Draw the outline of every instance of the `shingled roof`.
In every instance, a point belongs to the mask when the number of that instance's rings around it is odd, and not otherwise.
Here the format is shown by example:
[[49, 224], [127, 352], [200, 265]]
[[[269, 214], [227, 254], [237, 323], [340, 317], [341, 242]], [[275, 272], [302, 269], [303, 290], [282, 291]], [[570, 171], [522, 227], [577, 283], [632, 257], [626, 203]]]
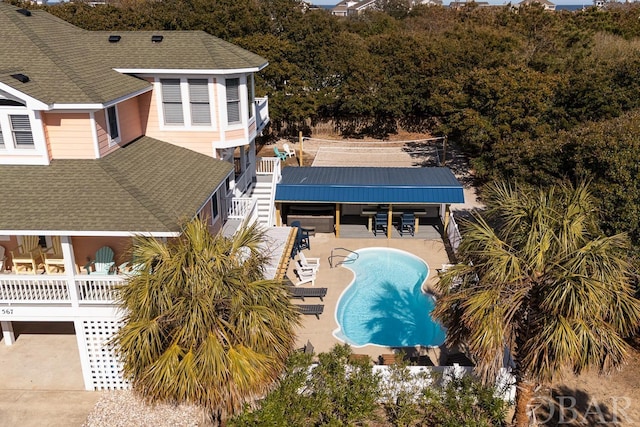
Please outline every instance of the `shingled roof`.
[[232, 171], [232, 164], [148, 137], [142, 137], [102, 159], [70, 160], [52, 160], [49, 166], [3, 165], [0, 169], [0, 198], [2, 205], [0, 212], [0, 234], [23, 230], [58, 231], [71, 235], [99, 235], [105, 232], [121, 235], [133, 233], [153, 233], [157, 236], [180, 232], [180, 220], [192, 218]]
[[[149, 89], [150, 83], [137, 77], [119, 72], [114, 70], [202, 70], [223, 72], [243, 70], [247, 72], [258, 71], [268, 64], [265, 59], [246, 50], [200, 31], [120, 31], [108, 32], [82, 30], [41, 10], [31, 10], [29, 16], [18, 12], [16, 7], [0, 2], [0, 82], [9, 86], [50, 106], [54, 104], [104, 104]], [[10, 76], [14, 74], [23, 74], [29, 77], [29, 81], [24, 83]], [[109, 35], [120, 35], [119, 42], [109, 42]], [[152, 42], [152, 35], [163, 37], [161, 42]]]

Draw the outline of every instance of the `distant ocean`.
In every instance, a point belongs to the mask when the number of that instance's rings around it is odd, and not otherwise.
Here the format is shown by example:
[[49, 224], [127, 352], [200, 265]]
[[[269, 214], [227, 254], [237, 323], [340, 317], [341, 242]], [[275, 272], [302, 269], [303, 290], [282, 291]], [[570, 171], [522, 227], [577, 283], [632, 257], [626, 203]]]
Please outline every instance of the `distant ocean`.
[[[587, 3], [589, 4], [579, 5], [556, 5], [556, 10], [578, 11], [584, 8], [589, 7], [593, 5], [592, 3]], [[320, 8], [329, 10], [333, 9], [336, 5], [315, 5]]]

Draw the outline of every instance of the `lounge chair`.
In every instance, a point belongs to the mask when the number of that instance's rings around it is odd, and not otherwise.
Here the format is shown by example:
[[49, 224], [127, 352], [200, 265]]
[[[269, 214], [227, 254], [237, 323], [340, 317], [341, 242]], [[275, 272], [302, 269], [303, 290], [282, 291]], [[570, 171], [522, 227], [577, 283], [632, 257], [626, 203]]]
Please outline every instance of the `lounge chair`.
[[386, 235], [387, 228], [388, 216], [388, 214], [383, 212], [378, 212], [374, 217], [374, 225], [373, 230], [374, 236], [377, 236], [377, 232], [380, 228]]
[[314, 347], [311, 343], [309, 339], [306, 344], [301, 348], [300, 348], [296, 351], [298, 351], [301, 353], [313, 355], [314, 353]]
[[403, 213], [401, 216], [401, 220], [399, 228], [399, 232], [402, 237], [406, 231], [412, 236], [414, 236], [415, 230], [415, 215], [412, 213]]
[[281, 161], [285, 161], [287, 158], [287, 154], [285, 153], [281, 153], [275, 145], [273, 148], [274, 149], [274, 153]]
[[326, 296], [328, 288], [324, 287], [320, 288], [300, 288], [291, 286], [287, 286], [287, 290], [289, 293], [291, 298], [305, 300], [306, 297], [316, 297], [323, 301], [323, 298]]
[[297, 269], [296, 272], [298, 275], [300, 279], [296, 284], [295, 282], [295, 286], [299, 286], [306, 283], [311, 283], [312, 286], [316, 285], [315, 284], [316, 275], [316, 271], [309, 270]]
[[296, 156], [295, 150], [291, 149], [287, 143], [284, 143], [283, 146], [284, 151], [287, 157], [292, 157]]
[[472, 367], [476, 365], [463, 353], [457, 352], [459, 353], [448, 354], [445, 362], [445, 366], [452, 366], [456, 364], [460, 366]]
[[309, 270], [318, 271], [320, 267], [320, 258], [311, 257], [309, 258], [305, 257], [305, 255], [301, 252], [298, 254], [299, 258], [298, 263], [300, 268], [302, 269]]
[[319, 316], [323, 313], [324, 307], [324, 305], [320, 304], [316, 305], [296, 305], [301, 314], [308, 315], [315, 315], [319, 320]]
[[112, 249], [107, 246], [102, 247], [96, 252], [95, 259], [91, 261], [84, 266], [87, 274], [92, 274], [107, 275], [114, 273], [115, 260], [114, 262], [114, 253]]

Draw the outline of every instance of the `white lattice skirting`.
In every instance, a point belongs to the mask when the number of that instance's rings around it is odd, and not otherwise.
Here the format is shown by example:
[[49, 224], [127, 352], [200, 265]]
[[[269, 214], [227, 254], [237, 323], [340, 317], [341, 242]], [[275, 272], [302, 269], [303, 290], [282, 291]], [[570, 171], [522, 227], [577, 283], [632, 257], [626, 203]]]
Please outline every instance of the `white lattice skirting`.
[[88, 390], [111, 390], [128, 389], [131, 385], [122, 378], [122, 363], [118, 360], [112, 347], [108, 343], [122, 325], [121, 321], [112, 319], [101, 319], [79, 320], [75, 321], [77, 339], [83, 371], [85, 386]]

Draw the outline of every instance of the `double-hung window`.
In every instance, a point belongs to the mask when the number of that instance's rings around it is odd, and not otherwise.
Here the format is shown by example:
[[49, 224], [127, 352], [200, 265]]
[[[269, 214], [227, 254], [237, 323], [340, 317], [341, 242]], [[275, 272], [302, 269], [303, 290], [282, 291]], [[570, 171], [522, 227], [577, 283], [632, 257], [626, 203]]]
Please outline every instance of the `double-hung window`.
[[192, 125], [211, 125], [211, 114], [208, 89], [208, 79], [188, 79], [189, 95], [191, 122]]
[[240, 86], [240, 82], [239, 78], [225, 79], [226, 92], [227, 112], [228, 124], [236, 124], [241, 122], [240, 111], [240, 96], [239, 92]]
[[180, 79], [160, 79], [161, 85], [162, 99], [164, 119], [164, 123], [168, 125], [184, 125], [184, 119], [182, 98], [181, 91]]
[[248, 97], [247, 95], [248, 101], [247, 105], [248, 109], [248, 116], [250, 119], [253, 118], [254, 110], [255, 99], [254, 90], [254, 86], [253, 75], [251, 74], [247, 76], [247, 91]]
[[31, 149], [35, 147], [33, 136], [30, 124], [30, 120], [28, 115], [9, 115], [9, 119], [14, 142], [16, 148], [20, 148]]
[[161, 87], [163, 112], [165, 125], [174, 126], [183, 126], [187, 128], [191, 126], [212, 126], [212, 121], [209, 91], [209, 79], [204, 78], [199, 79], [171, 78], [169, 79], [160, 79]]
[[110, 145], [116, 144], [120, 141], [119, 128], [118, 118], [117, 113], [116, 106], [111, 106], [106, 109], [107, 129], [108, 127]]

